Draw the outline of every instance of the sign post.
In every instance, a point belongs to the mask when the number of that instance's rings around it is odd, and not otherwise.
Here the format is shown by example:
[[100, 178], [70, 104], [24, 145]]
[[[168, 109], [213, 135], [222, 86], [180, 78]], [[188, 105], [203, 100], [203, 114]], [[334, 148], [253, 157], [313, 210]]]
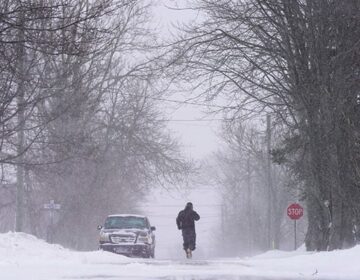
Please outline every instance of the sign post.
[[47, 233], [47, 241], [51, 243], [53, 242], [54, 221], [54, 212], [61, 209], [61, 204], [56, 204], [54, 200], [50, 200], [50, 203], [47, 203], [43, 205], [43, 207], [44, 209], [49, 211], [50, 215], [50, 226]]
[[294, 204], [289, 205], [287, 209], [287, 215], [288, 215], [290, 219], [294, 220], [294, 245], [295, 251], [297, 248], [297, 220], [301, 218], [303, 215], [304, 210], [302, 206], [296, 203], [292, 203]]

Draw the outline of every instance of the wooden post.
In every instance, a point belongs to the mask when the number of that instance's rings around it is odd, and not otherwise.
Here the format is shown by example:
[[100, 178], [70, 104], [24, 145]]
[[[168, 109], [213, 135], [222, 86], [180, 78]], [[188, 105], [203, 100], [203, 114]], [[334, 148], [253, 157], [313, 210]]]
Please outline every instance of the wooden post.
[[294, 250], [298, 249], [297, 248], [297, 220], [294, 220]]
[[267, 221], [268, 243], [268, 249], [272, 249], [273, 245], [272, 238], [272, 186], [271, 165], [271, 117], [269, 113], [267, 116], [267, 128], [266, 133], [267, 155], [267, 189], [268, 195], [267, 199], [268, 201], [268, 209]]
[[25, 128], [25, 90], [24, 81], [25, 77], [24, 62], [25, 58], [24, 33], [24, 16], [23, 7], [20, 7], [19, 13], [18, 26], [19, 26], [18, 33], [18, 41], [17, 60], [17, 83], [18, 81], [17, 90], [17, 103], [18, 117], [17, 124], [18, 122], [17, 141], [17, 154], [16, 175], [17, 179], [16, 198], [16, 208], [15, 231], [18, 232], [23, 231], [24, 209], [24, 160], [23, 152], [24, 154], [25, 136], [24, 130]]

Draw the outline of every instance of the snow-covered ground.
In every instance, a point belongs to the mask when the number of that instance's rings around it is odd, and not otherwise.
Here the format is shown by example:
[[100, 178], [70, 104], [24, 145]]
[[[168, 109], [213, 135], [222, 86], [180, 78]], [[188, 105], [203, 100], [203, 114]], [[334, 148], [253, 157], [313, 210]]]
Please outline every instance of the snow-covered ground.
[[353, 279], [360, 280], [360, 246], [347, 250], [317, 253], [311, 253], [300, 250], [293, 252], [272, 251], [255, 257], [246, 259], [190, 260], [150, 260], [132, 259], [117, 255], [100, 251], [90, 252], [75, 252], [64, 248], [58, 245], [51, 245], [30, 235], [12, 232], [0, 235], [0, 280], [16, 280], [89, 279], [95, 280], [100, 279], [169, 279], [173, 280], [182, 279], [235, 279], [232, 277], [247, 276], [273, 277], [273, 279]]

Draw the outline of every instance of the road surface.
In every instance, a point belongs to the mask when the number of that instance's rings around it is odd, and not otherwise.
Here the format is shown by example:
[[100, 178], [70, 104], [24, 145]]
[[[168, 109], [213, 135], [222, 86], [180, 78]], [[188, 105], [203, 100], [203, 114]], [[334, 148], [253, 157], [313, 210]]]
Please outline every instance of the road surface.
[[360, 246], [345, 250], [338, 250], [330, 252], [308, 252], [304, 250], [290, 251], [270, 251], [251, 258], [214, 259], [206, 260], [197, 259], [197, 254], [193, 260], [186, 260], [183, 255], [179, 255], [180, 260], [145, 259], [129, 258], [119, 255], [97, 250], [85, 252], [74, 251], [55, 244], [49, 244], [42, 240], [24, 233], [10, 233], [0, 234], [0, 280], [77, 280], [81, 279], [102, 280], [228, 280], [306, 280], [312, 279], [321, 280], [329, 279], [334, 280], [360, 280], [360, 268], [358, 264], [360, 257]]
[[80, 279], [103, 280], [113, 279], [120, 280], [272, 280], [289, 280], [285, 278], [262, 276], [253, 275], [259, 272], [254, 271], [253, 268], [237, 259], [219, 260], [153, 260], [129, 259], [129, 262], [104, 263], [92, 264], [88, 271], [81, 273], [79, 270], [73, 273], [68, 273], [64, 278], [70, 280]]

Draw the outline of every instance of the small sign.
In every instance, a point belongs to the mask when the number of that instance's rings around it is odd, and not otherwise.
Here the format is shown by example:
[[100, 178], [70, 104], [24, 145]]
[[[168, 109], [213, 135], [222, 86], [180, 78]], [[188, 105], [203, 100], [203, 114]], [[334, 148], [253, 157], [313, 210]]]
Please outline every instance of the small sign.
[[296, 203], [292, 203], [287, 209], [287, 214], [292, 220], [296, 220], [300, 219], [303, 215], [304, 210], [302, 206]]
[[303, 216], [304, 210], [302, 206], [297, 203], [294, 203], [287, 207], [287, 214], [290, 218], [290, 219], [294, 220], [294, 248], [296, 251], [297, 247], [297, 227], [296, 223], [298, 219], [299, 219]]
[[53, 201], [55, 200], [50, 200], [50, 203], [44, 204], [44, 209], [55, 210], [60, 210], [61, 208], [61, 204], [57, 204]]

